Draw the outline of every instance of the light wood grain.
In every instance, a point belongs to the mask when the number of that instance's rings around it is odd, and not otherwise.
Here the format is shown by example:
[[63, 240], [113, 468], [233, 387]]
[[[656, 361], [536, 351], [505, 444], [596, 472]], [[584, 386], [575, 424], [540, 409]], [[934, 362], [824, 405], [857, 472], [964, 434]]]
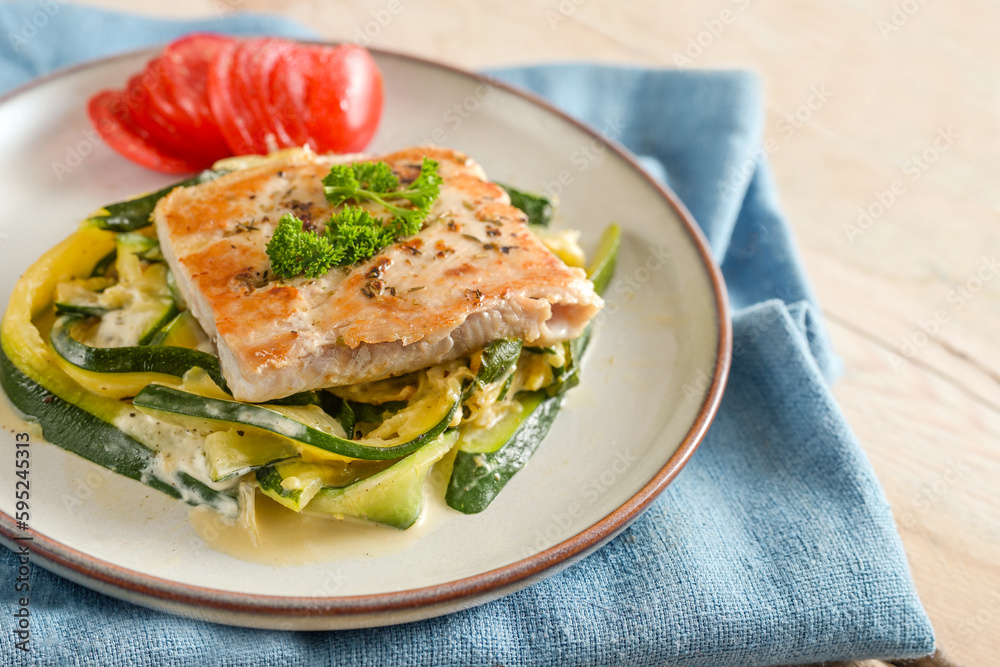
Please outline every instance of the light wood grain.
[[[188, 0], [154, 1], [100, 0], [99, 5], [166, 16], [206, 16], [242, 9], [271, 11], [297, 19], [332, 39], [368, 39], [361, 31], [368, 25], [371, 44], [472, 68], [539, 61], [580, 60], [671, 66], [699, 36], [705, 44], [689, 66], [747, 68], [760, 72], [768, 93], [765, 135], [777, 141], [771, 158], [787, 214], [792, 221], [846, 370], [835, 390], [891, 501], [917, 584], [942, 644], [958, 663], [992, 665], [1000, 651], [1000, 506], [995, 489], [1000, 462], [1000, 272], [985, 278], [1000, 251], [1000, 91], [999, 4], [966, 0], [924, 3], [920, 0], [766, 3], [753, 0], [665, 3], [652, 0], [617, 3], [594, 0], [459, 3], [442, 0], [382, 2], [284, 2], [277, 0]], [[797, 127], [784, 121], [785, 114], [799, 112], [818, 88], [829, 94]], [[385, 27], [378, 26], [379, 12], [399, 8]], [[871, 223], [858, 227], [859, 210], [871, 208]], [[895, 181], [898, 194], [879, 212], [879, 195], [887, 202]], [[912, 161], [925, 153], [926, 170]], [[731, 19], [719, 32], [719, 19]], [[968, 298], [955, 290], [966, 285]], [[718, 36], [704, 37], [713, 26]]]

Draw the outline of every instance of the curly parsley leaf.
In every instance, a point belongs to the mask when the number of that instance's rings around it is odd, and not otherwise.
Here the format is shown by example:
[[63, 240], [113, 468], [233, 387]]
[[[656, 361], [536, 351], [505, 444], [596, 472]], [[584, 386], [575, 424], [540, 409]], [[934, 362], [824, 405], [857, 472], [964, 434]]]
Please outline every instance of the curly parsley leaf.
[[398, 178], [386, 162], [367, 162], [334, 166], [323, 181], [326, 197], [335, 206], [349, 202], [373, 201], [383, 206], [393, 217], [385, 222], [359, 206], [346, 206], [329, 220], [323, 235], [304, 230], [302, 221], [290, 213], [282, 216], [266, 249], [274, 276], [285, 279], [304, 274], [308, 278], [316, 278], [326, 273], [334, 266], [346, 266], [366, 260], [397, 240], [417, 233], [439, 193], [442, 180], [437, 171], [438, 162], [424, 157], [419, 176], [403, 190]]
[[290, 214], [284, 214], [280, 220], [271, 239], [266, 246], [266, 251], [271, 261], [271, 272], [281, 278], [290, 278], [303, 273], [309, 278], [315, 278], [328, 272], [333, 265], [337, 264], [344, 251], [333, 246], [328, 239], [303, 229], [303, 221]]
[[[373, 201], [385, 207], [394, 216], [390, 224], [401, 232], [396, 236], [412, 235], [418, 232], [432, 205], [439, 195], [442, 180], [438, 172], [438, 164], [435, 160], [425, 157], [422, 162], [420, 174], [409, 186], [400, 190], [399, 180], [385, 162], [365, 162], [348, 165], [335, 165], [323, 180], [326, 197], [334, 206], [350, 201], [358, 202]], [[409, 206], [398, 201], [403, 199]]]
[[352, 170], [359, 185], [359, 189], [369, 190], [375, 192], [385, 193], [397, 190], [401, 186], [398, 178], [384, 161], [352, 164]]
[[332, 247], [342, 251], [342, 255], [335, 263], [341, 266], [347, 266], [370, 258], [384, 247], [395, 241], [394, 229], [390, 226], [383, 226], [382, 221], [372, 216], [365, 210], [358, 207], [346, 207], [327, 223], [324, 238], [328, 240]]

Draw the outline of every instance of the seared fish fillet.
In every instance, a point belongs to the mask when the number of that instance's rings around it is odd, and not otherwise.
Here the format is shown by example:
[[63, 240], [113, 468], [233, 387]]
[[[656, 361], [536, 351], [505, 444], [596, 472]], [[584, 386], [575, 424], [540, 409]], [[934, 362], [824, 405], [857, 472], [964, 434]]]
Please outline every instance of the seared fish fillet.
[[[509, 197], [500, 187], [487, 181], [481, 167], [460, 152], [438, 148], [413, 148], [373, 159], [386, 161], [405, 184], [417, 176], [424, 155], [437, 160], [444, 184], [421, 232], [386, 248], [365, 263], [335, 269], [318, 279], [273, 279], [265, 249], [282, 214], [292, 213], [320, 232], [333, 210], [325, 199], [321, 181], [333, 164], [346, 159], [300, 152], [225, 175], [215, 181], [176, 190], [160, 201], [153, 216], [163, 251], [187, 304], [217, 347], [224, 375], [236, 399], [260, 403], [301, 391], [378, 379], [419, 369], [473, 351], [498, 338], [516, 337], [531, 345], [547, 346], [578, 336], [603, 303], [581, 269], [567, 267], [527, 230], [525, 214], [509, 205]], [[375, 214], [378, 204], [364, 204]]]

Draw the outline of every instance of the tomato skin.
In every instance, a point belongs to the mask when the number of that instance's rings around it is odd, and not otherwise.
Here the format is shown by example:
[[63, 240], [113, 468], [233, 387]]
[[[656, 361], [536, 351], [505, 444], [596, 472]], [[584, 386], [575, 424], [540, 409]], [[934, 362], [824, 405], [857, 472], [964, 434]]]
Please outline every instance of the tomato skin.
[[237, 41], [233, 38], [212, 33], [192, 33], [169, 44], [160, 59], [164, 94], [172, 105], [175, 111], [170, 117], [181, 134], [187, 138], [188, 150], [201, 154], [214, 161], [230, 154], [229, 148], [210, 107], [207, 92], [207, 83], [210, 65], [224, 47]]
[[171, 43], [160, 56], [150, 61], [142, 72], [130, 78], [123, 91], [103, 91], [92, 98], [87, 109], [93, 123], [116, 151], [144, 166], [169, 173], [199, 170], [228, 155], [263, 154], [278, 148], [307, 146], [318, 152], [358, 152], [373, 138], [381, 118], [384, 94], [381, 73], [368, 51], [355, 45], [304, 45], [293, 41], [268, 37], [243, 40], [207, 33], [195, 33]]
[[285, 54], [276, 64], [270, 82], [267, 108], [272, 115], [280, 120], [294, 146], [306, 146], [317, 151], [316, 142], [311, 138], [305, 122], [306, 99], [308, 84], [303, 65], [306, 58], [305, 54], [301, 49], [297, 48]]
[[175, 111], [168, 102], [162, 99], [162, 76], [157, 70], [157, 60], [149, 63], [143, 72], [129, 79], [123, 92], [123, 102], [127, 106], [132, 124], [148, 137], [150, 141], [172, 153], [185, 153], [188, 145], [182, 132], [173, 121]]
[[131, 123], [129, 109], [122, 92], [106, 90], [98, 93], [91, 98], [88, 104], [88, 115], [97, 132], [106, 143], [121, 155], [140, 165], [159, 172], [171, 174], [181, 174], [196, 171], [201, 168], [200, 164], [185, 157], [171, 154], [155, 144]]
[[246, 69], [242, 74], [248, 94], [251, 98], [251, 107], [255, 121], [255, 125], [264, 138], [264, 147], [269, 148], [273, 145], [280, 148], [292, 147], [301, 145], [291, 135], [286, 126], [287, 119], [276, 110], [271, 103], [271, 84], [277, 65], [291, 52], [297, 48], [296, 44], [282, 39], [266, 38], [258, 41], [249, 58]]
[[237, 155], [254, 153], [253, 139], [242, 115], [237, 108], [235, 94], [231, 75], [238, 45], [234, 43], [222, 48], [208, 68], [207, 85], [206, 90], [211, 112], [232, 154]]
[[356, 152], [362, 150], [372, 139], [380, 121], [384, 95], [382, 77], [376, 63], [367, 50], [352, 44], [341, 44], [334, 47], [304, 47], [311, 66], [308, 82], [307, 103], [304, 120], [310, 137], [315, 141], [315, 149], [320, 152]]

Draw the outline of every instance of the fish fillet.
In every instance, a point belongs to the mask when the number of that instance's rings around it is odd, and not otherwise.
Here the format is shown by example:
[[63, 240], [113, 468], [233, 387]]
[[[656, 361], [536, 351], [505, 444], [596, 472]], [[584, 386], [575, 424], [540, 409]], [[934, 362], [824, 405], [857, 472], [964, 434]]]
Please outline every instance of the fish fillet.
[[[357, 383], [404, 373], [463, 355], [499, 338], [518, 337], [529, 345], [548, 346], [578, 336], [603, 303], [581, 269], [566, 266], [529, 231], [524, 213], [511, 206], [503, 189], [487, 180], [480, 166], [460, 152], [441, 148], [413, 148], [375, 158], [350, 157], [345, 160], [376, 159], [386, 161], [405, 185], [418, 175], [423, 156], [436, 159], [444, 183], [420, 233], [387, 247], [366, 262], [335, 269], [318, 279], [272, 277], [265, 247], [282, 215], [291, 212], [320, 233], [333, 210], [325, 198], [321, 181], [332, 165], [346, 158], [297, 152], [225, 175], [211, 182], [175, 190], [158, 203], [153, 218], [163, 251], [189, 308], [217, 346], [223, 374], [235, 398], [258, 403], [306, 390]], [[377, 204], [364, 204], [373, 214], [380, 213]]]

